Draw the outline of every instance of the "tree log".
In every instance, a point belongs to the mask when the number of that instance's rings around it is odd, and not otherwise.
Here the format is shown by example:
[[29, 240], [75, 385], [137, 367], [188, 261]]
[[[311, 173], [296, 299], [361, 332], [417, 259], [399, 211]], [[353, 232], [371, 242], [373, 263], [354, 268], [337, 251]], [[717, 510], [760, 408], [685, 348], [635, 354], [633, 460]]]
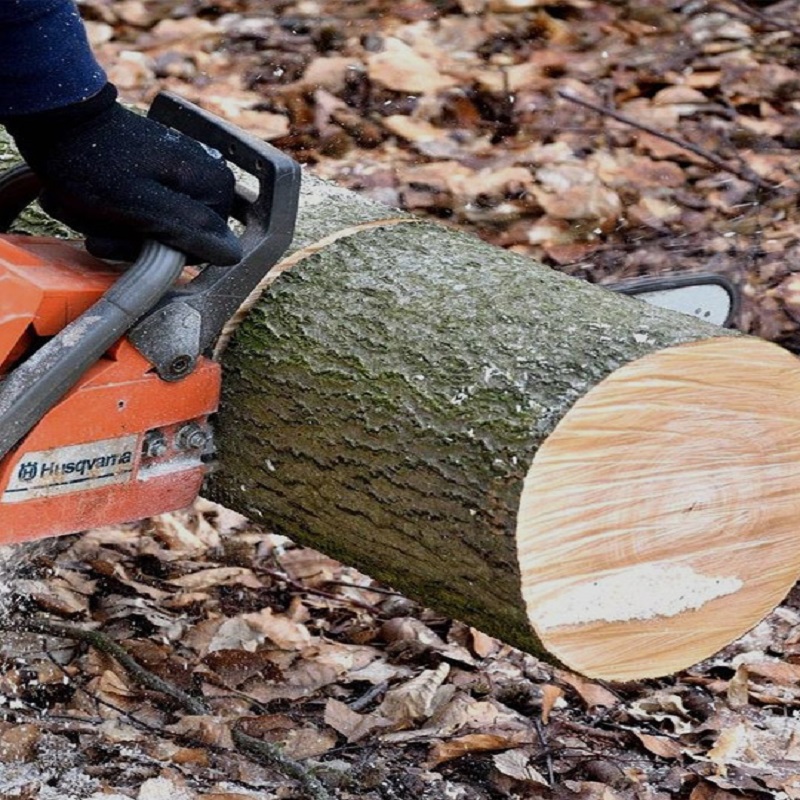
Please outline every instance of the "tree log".
[[800, 375], [794, 357], [772, 344], [731, 333], [570, 278], [446, 227], [423, 223], [308, 177], [305, 184], [297, 236], [290, 252], [265, 281], [266, 291], [241, 322], [224, 354], [224, 395], [218, 421], [219, 462], [208, 485], [209, 496], [300, 543], [317, 548], [439, 610], [524, 649], [594, 677], [624, 679], [668, 674], [705, 658], [752, 627], [784, 597], [800, 572], [800, 550], [793, 543], [800, 464], [798, 460]]

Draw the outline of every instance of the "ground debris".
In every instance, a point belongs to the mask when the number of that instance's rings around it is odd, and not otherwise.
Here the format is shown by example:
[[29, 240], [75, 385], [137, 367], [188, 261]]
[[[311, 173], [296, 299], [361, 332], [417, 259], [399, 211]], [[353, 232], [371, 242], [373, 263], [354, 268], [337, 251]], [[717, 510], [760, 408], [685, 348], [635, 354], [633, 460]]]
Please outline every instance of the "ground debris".
[[[758, 627], [714, 658], [670, 679], [606, 685], [553, 669], [480, 633], [433, 614], [330, 559], [264, 531], [202, 500], [193, 510], [126, 527], [103, 529], [3, 556], [2, 606], [104, 634], [124, 647], [142, 667], [177, 690], [171, 695], [140, 685], [111, 655], [51, 634], [8, 633], [0, 643], [0, 797], [24, 800], [234, 800], [300, 797], [298, 783], [234, 747], [237, 736], [285, 749], [340, 800], [554, 798], [562, 800], [800, 798], [800, 595], [796, 592]], [[800, 6], [793, 0], [746, 2], [470, 0], [307, 0], [82, 1], [95, 50], [128, 101], [145, 103], [160, 89], [171, 89], [287, 150], [318, 174], [378, 200], [451, 223], [599, 285], [642, 275], [711, 271], [728, 276], [743, 290], [738, 327], [800, 351], [800, 218], [796, 161], [800, 143]], [[182, 709], [179, 692], [199, 702], [203, 713]]]
[[[800, 612], [794, 596], [746, 636], [713, 659], [668, 680], [605, 684], [555, 669], [463, 625], [442, 619], [323, 555], [294, 546], [201, 499], [193, 511], [169, 515], [134, 526], [104, 529], [39, 545], [20, 578], [7, 571], [7, 596], [27, 598], [9, 617], [49, 619], [47, 632], [6, 634], [0, 658], [0, 792], [3, 797], [73, 800], [114, 796], [140, 800], [306, 796], [295, 779], [258, 761], [259, 748], [279, 747], [286, 758], [316, 775], [328, 796], [341, 798], [458, 797], [493, 800], [506, 797], [625, 798], [676, 796], [695, 798], [797, 796], [800, 742], [797, 646]], [[133, 668], [112, 649], [96, 649], [95, 632], [122, 646], [139, 667]], [[213, 572], [221, 581], [175, 581], [174, 576], [203, 576]], [[59, 634], [59, 626], [87, 632], [76, 640]], [[250, 553], [247, 570], [224, 563]], [[154, 599], [150, 590], [167, 582], [172, 590]], [[129, 610], [118, 612], [123, 587]], [[52, 602], [69, 591], [69, 604]]]

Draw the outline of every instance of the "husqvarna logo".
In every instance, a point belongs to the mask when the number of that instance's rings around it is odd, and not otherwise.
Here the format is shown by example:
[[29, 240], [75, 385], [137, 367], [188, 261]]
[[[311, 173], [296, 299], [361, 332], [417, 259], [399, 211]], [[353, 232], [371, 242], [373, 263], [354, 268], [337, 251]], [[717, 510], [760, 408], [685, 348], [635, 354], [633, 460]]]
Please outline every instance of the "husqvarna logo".
[[36, 479], [38, 472], [38, 462], [25, 462], [20, 464], [18, 472], [18, 479], [21, 481], [28, 482]]
[[64, 447], [43, 451], [25, 453], [3, 492], [2, 503], [15, 503], [69, 493], [89, 490], [129, 481], [133, 475], [137, 454], [140, 448], [137, 434], [123, 437]]

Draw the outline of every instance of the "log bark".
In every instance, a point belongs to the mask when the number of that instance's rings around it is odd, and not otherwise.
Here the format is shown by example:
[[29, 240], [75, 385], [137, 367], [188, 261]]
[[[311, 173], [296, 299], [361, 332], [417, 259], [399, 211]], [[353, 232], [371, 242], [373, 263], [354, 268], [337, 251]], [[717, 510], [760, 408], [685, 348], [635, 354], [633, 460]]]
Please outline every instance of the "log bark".
[[709, 656], [752, 626], [783, 598], [800, 571], [794, 536], [795, 495], [800, 487], [798, 402], [800, 375], [793, 357], [779, 348], [582, 283], [452, 229], [418, 221], [311, 178], [306, 179], [296, 240], [222, 355], [226, 378], [218, 425], [219, 460], [208, 486], [209, 496], [300, 543], [317, 548], [447, 614], [531, 652], [592, 676], [617, 679], [665, 675]]

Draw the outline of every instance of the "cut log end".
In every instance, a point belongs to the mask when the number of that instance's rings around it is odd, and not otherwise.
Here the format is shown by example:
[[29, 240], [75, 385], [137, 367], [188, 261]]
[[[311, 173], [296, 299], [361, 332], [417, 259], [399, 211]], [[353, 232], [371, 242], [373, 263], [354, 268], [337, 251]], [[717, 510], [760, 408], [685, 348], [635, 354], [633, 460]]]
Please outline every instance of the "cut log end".
[[537, 453], [526, 478], [518, 515], [517, 536], [523, 595], [529, 619], [544, 645], [570, 668], [590, 676], [619, 680], [667, 675], [705, 659], [749, 630], [784, 598], [800, 572], [800, 368], [794, 356], [770, 343], [742, 337], [713, 339], [661, 350], [628, 364], [607, 377], [572, 407]]

